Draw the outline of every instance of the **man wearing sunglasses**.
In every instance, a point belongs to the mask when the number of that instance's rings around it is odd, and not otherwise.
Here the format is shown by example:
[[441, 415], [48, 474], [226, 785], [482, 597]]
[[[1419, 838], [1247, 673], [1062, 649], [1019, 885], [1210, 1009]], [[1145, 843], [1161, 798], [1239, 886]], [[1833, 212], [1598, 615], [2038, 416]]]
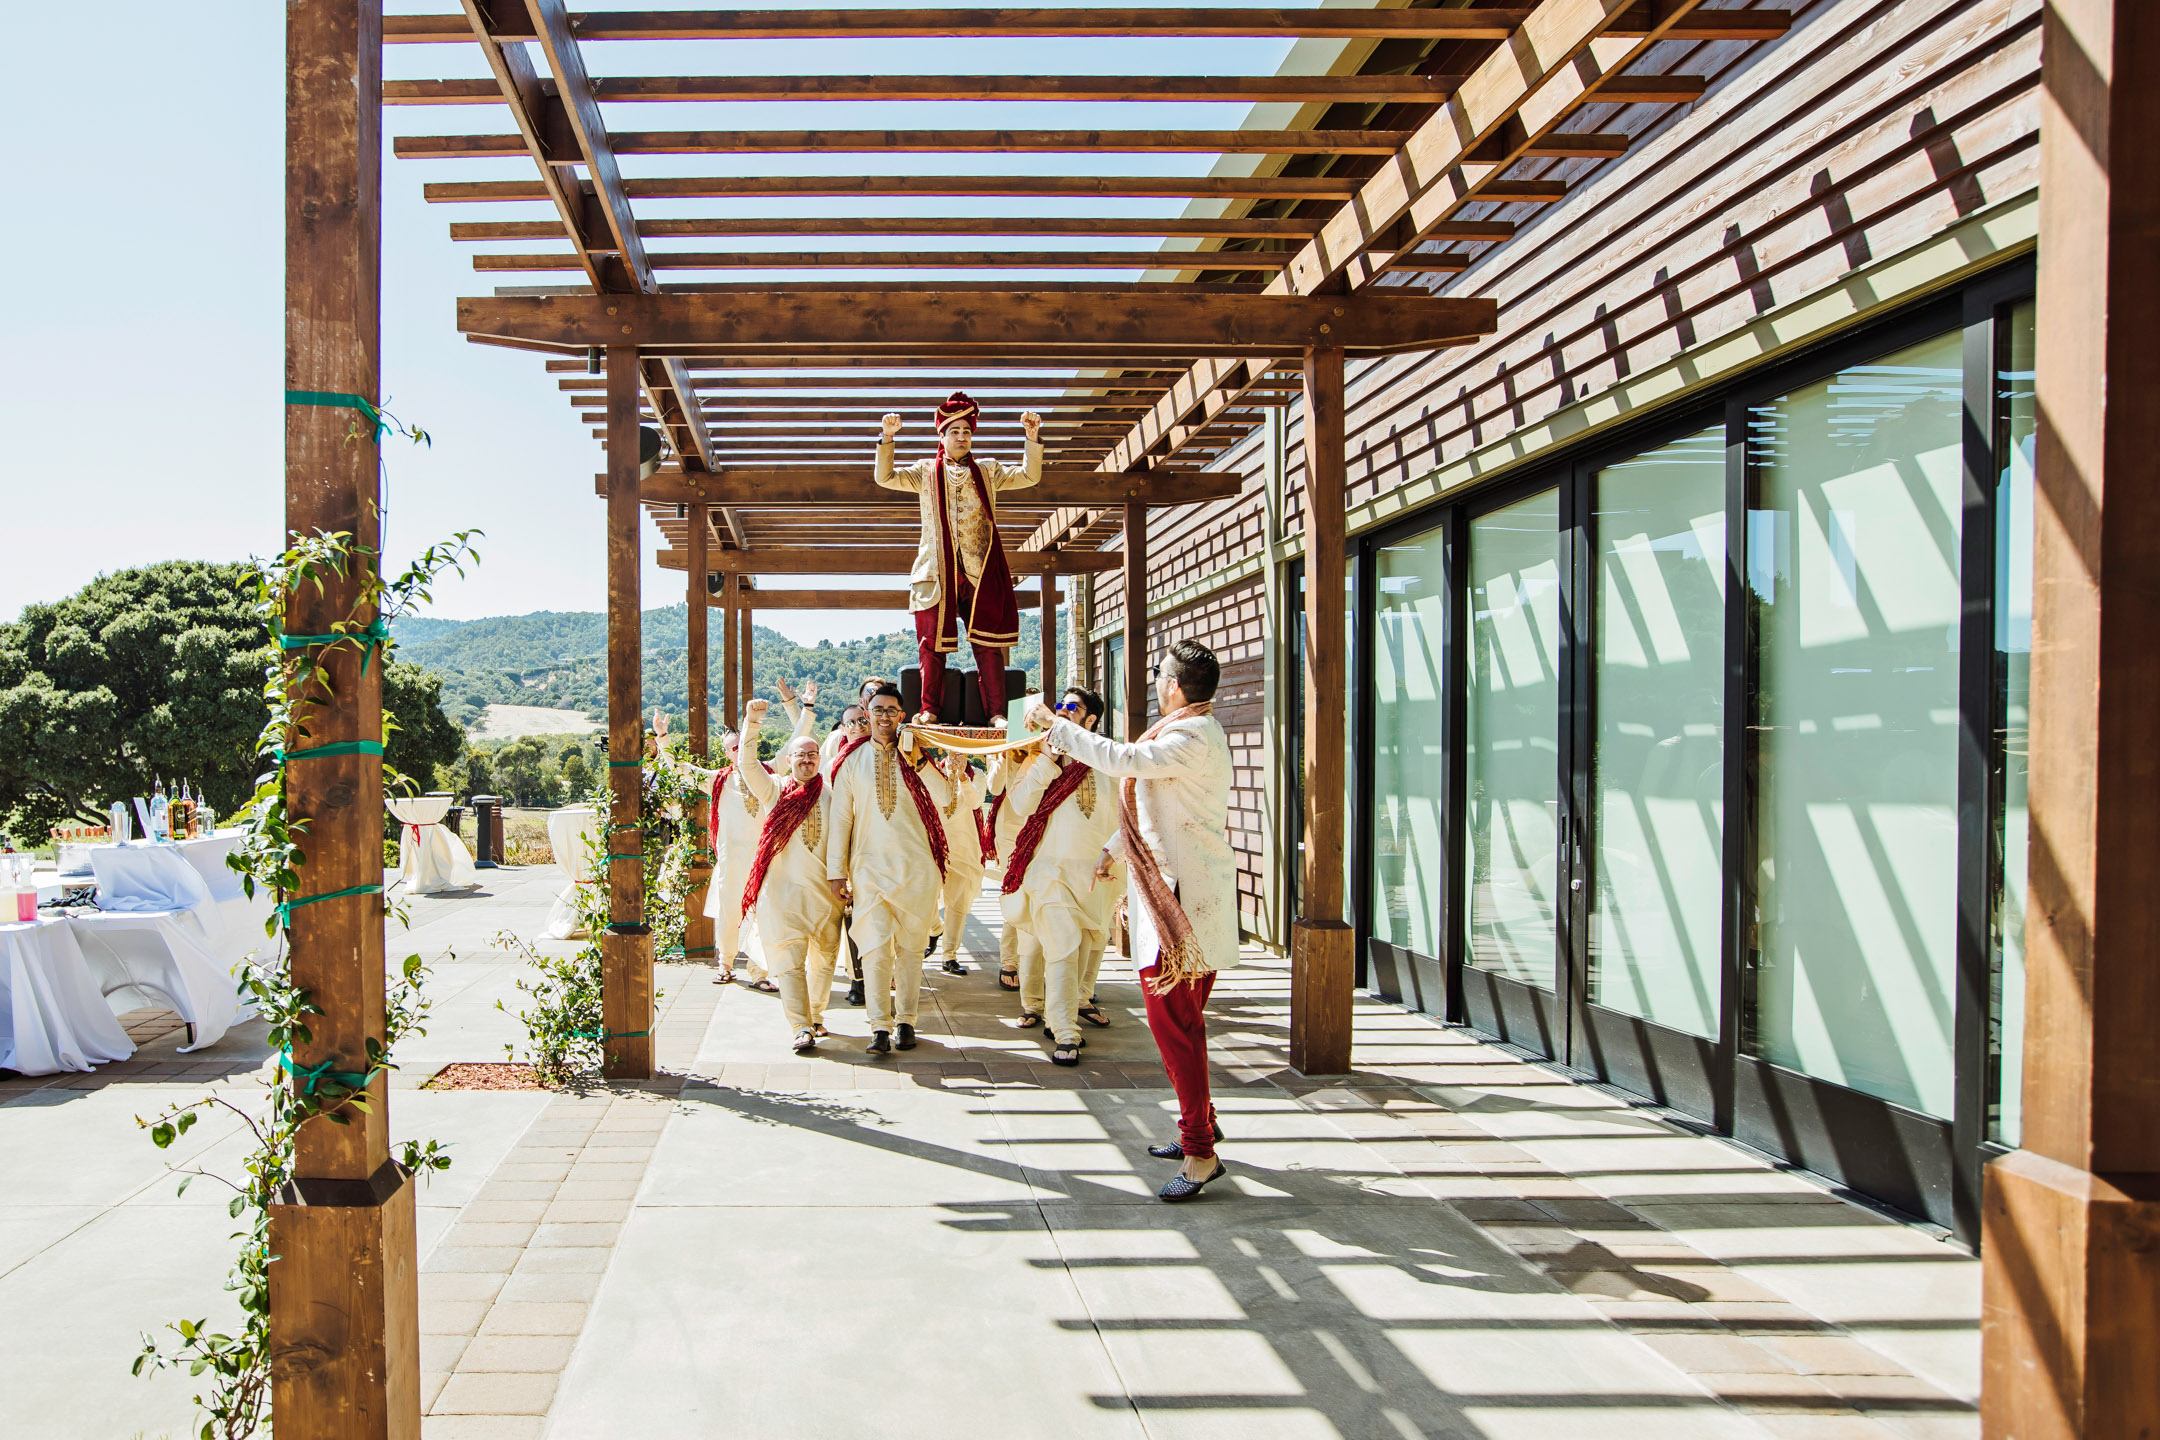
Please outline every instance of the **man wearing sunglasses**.
[[[1018, 823], [1002, 881], [1005, 928], [1017, 934], [1023, 1005], [1022, 1029], [1046, 1020], [1055, 1065], [1077, 1066], [1083, 1042], [1079, 1024], [1085, 1011], [1093, 1011], [1093, 1024], [1108, 1023], [1091, 999], [1105, 944], [1115, 890], [1094, 875], [1100, 859], [1117, 832], [1118, 814], [1112, 786], [1081, 761], [1052, 751], [1025, 771], [1010, 790], [1006, 807]], [[1082, 687], [1069, 687], [1055, 708], [1059, 720], [1093, 732], [1103, 713], [1102, 697]]]
[[1106, 876], [1118, 857], [1128, 864], [1127, 915], [1150, 1026], [1180, 1104], [1180, 1139], [1151, 1149], [1159, 1158], [1182, 1160], [1181, 1170], [1158, 1193], [1164, 1201], [1186, 1201], [1227, 1172], [1214, 1151], [1220, 1133], [1209, 1094], [1204, 1009], [1217, 971], [1236, 965], [1238, 955], [1234, 854], [1227, 835], [1227, 812], [1233, 764], [1226, 738], [1211, 709], [1220, 674], [1218, 659], [1204, 645], [1188, 640], [1176, 643], [1151, 671], [1162, 718], [1134, 742], [1120, 745], [1037, 704], [1028, 711], [1025, 723], [1048, 731], [1046, 746], [1120, 781], [1118, 834], [1100, 857], [1097, 874]]

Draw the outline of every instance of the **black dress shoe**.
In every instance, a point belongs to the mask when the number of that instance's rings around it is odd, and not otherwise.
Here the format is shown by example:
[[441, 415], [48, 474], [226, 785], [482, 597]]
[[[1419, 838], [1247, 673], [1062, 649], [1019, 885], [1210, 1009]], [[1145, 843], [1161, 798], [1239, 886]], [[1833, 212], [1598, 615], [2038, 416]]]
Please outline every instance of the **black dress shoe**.
[[1199, 1181], [1189, 1180], [1181, 1174], [1173, 1176], [1158, 1193], [1158, 1198], [1169, 1203], [1177, 1203], [1197, 1196], [1206, 1185], [1226, 1174], [1228, 1167], [1218, 1160], [1214, 1172]]
[[851, 986], [847, 994], [847, 1002], [850, 1006], [861, 1007], [866, 1003], [864, 983], [860, 980], [856, 980]]
[[893, 1048], [889, 1032], [881, 1030], [876, 1032], [866, 1047], [867, 1052], [876, 1055], [882, 1055], [889, 1054]]
[[941, 937], [933, 936], [928, 940], [924, 953], [924, 958], [928, 958], [936, 953]]
[[944, 973], [957, 976], [964, 975], [968, 973], [964, 966], [955, 958], [949, 957], [943, 962], [942, 968]]
[[[1157, 1159], [1175, 1160], [1184, 1158], [1184, 1152], [1179, 1142], [1170, 1142], [1148, 1146], [1148, 1153]], [[1225, 1138], [1219, 1123], [1213, 1124], [1213, 1138], [1216, 1143], [1221, 1143]]]
[[917, 1040], [914, 1025], [902, 1021], [897, 1027], [897, 1033], [893, 1047], [902, 1051], [916, 1048]]

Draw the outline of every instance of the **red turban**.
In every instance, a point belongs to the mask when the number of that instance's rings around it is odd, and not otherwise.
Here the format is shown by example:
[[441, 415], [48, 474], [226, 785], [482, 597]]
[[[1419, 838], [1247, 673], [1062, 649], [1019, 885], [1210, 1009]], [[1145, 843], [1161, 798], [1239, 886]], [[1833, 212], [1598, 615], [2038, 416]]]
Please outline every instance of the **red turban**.
[[980, 406], [962, 391], [955, 391], [937, 410], [935, 420], [936, 432], [942, 434], [953, 423], [964, 420], [970, 425], [971, 430], [977, 428], [980, 412]]

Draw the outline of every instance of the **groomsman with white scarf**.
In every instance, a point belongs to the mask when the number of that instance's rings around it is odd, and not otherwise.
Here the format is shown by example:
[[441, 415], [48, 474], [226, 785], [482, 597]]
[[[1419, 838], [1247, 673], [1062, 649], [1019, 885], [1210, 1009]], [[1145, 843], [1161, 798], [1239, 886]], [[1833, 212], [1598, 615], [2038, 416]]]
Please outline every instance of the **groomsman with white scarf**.
[[939, 901], [948, 859], [942, 807], [950, 797], [947, 778], [915, 753], [911, 736], [903, 736], [903, 707], [897, 687], [884, 686], [870, 699], [871, 736], [843, 744], [834, 768], [826, 869], [836, 901], [853, 907], [849, 930], [861, 954], [872, 1038], [868, 1052], [879, 1056], [915, 1047], [925, 941]]
[[1027, 713], [1026, 724], [1047, 731], [1048, 746], [1120, 781], [1119, 832], [1100, 857], [1097, 874], [1107, 876], [1119, 856], [1129, 864], [1127, 903], [1133, 958], [1140, 971], [1148, 1022], [1180, 1105], [1179, 1140], [1150, 1149], [1157, 1157], [1182, 1159], [1181, 1168], [1158, 1193], [1165, 1202], [1187, 1201], [1227, 1171], [1214, 1150], [1221, 1135], [1209, 1094], [1204, 1007], [1217, 971], [1235, 966], [1238, 956], [1234, 854], [1228, 838], [1227, 813], [1232, 764], [1226, 737], [1211, 712], [1220, 674], [1217, 658], [1204, 646], [1190, 640], [1178, 642], [1151, 670], [1162, 718], [1135, 741], [1125, 745], [1102, 737], [1036, 703]]

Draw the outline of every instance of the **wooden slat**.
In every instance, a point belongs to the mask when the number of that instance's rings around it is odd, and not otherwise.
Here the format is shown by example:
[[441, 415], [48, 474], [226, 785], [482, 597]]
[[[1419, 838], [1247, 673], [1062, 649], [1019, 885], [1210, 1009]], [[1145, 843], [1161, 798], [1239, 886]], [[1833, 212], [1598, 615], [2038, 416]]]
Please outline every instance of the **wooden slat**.
[[[1409, 137], [1405, 130], [845, 130], [763, 131], [690, 130], [682, 131], [615, 131], [610, 138], [616, 155], [859, 153], [1203, 153], [1282, 155], [1392, 155]], [[500, 158], [529, 152], [523, 136], [516, 134], [464, 134], [435, 136], [399, 136], [393, 143], [400, 159]]]
[[[967, 357], [931, 353], [898, 357], [808, 357], [785, 355], [754, 357], [714, 357], [685, 362], [692, 374], [766, 370], [781, 371], [811, 369], [831, 371], [964, 364], [980, 371], [1056, 372], [1043, 377], [1047, 382], [1077, 371], [1069, 362], [1012, 357]], [[586, 360], [544, 361], [545, 372], [580, 377], [558, 381], [560, 390], [604, 390], [604, 382], [590, 377]], [[1083, 378], [1099, 380], [1123, 374], [1176, 376], [1184, 370], [1173, 362], [1156, 362], [1092, 368]], [[1296, 379], [1295, 372], [1277, 372], [1287, 379]]]
[[[1194, 102], [1316, 104], [1439, 104], [1452, 94], [1461, 77], [1368, 75], [1325, 76], [847, 75], [779, 75], [607, 77], [592, 82], [591, 97], [602, 103], [681, 102], [754, 103], [820, 101], [879, 102], [1049, 102], [1072, 103]], [[385, 81], [382, 100], [387, 106], [499, 103], [503, 96], [491, 82], [466, 80]]]
[[[1232, 200], [1345, 199], [1357, 193], [1356, 181], [1332, 177], [941, 175], [837, 175], [660, 177], [624, 182], [628, 199], [811, 198], [896, 196], [980, 198], [1211, 198]], [[465, 181], [429, 183], [422, 192], [429, 203], [499, 203], [548, 200], [549, 192], [537, 181]]]
[[694, 349], [707, 353], [769, 347], [783, 335], [799, 353], [835, 347], [866, 351], [937, 347], [999, 349], [1024, 333], [1037, 353], [1141, 355], [1283, 354], [1318, 340], [1364, 354], [1458, 343], [1491, 331], [1497, 319], [1493, 301], [1372, 291], [1352, 296], [1285, 295], [1227, 297], [1104, 287], [1093, 292], [829, 290], [769, 290], [707, 295], [568, 296], [459, 300], [458, 326], [461, 333], [585, 349], [603, 343], [637, 344], [648, 356]]
[[[1119, 554], [1124, 605], [1124, 737], [1128, 742], [1137, 740], [1146, 730], [1150, 688], [1147, 672], [1150, 661], [1146, 574], [1148, 566], [1147, 501], [1130, 497], [1122, 503], [1123, 547]], [[1105, 705], [1119, 703], [1120, 697], [1105, 696]]]
[[[713, 570], [756, 575], [876, 575], [907, 576], [913, 564], [917, 547], [911, 544], [881, 547], [801, 546], [759, 546], [744, 550], [712, 553], [710, 561]], [[1107, 573], [1119, 569], [1119, 555], [1092, 552], [1081, 556], [1063, 551], [1056, 560], [1056, 570], [1063, 574]], [[1008, 546], [1008, 560], [1016, 577], [1047, 574], [1050, 562], [1044, 555]], [[686, 562], [678, 551], [661, 551], [660, 564], [667, 569]], [[672, 554], [678, 558], [671, 564], [667, 557]]]
[[[744, 592], [753, 598], [758, 611], [828, 610], [833, 611], [890, 611], [904, 614], [909, 611], [909, 592], [905, 589], [759, 589]], [[1041, 608], [1040, 593], [1031, 589], [1015, 591], [1016, 600], [1020, 609]], [[679, 552], [661, 551], [656, 558], [662, 569], [675, 569], [680, 563]], [[708, 608], [724, 608], [724, 597], [708, 597]]]
[[[877, 38], [1146, 37], [1297, 37], [1366, 40], [1396, 39], [1503, 40], [1527, 13], [1521, 9], [1363, 11], [1260, 7], [1211, 9], [1186, 7], [1056, 8], [1025, 7], [936, 9], [596, 11], [575, 16], [575, 32], [584, 41], [648, 40]], [[395, 16], [385, 19], [385, 43], [440, 43], [472, 39], [446, 16]]]
[[[779, 467], [715, 473], [661, 470], [643, 482], [639, 494], [646, 503], [686, 504], [850, 505], [873, 504], [910, 503], [905, 495], [873, 484], [871, 448], [865, 445], [861, 464]], [[1129, 495], [1144, 495], [1154, 504], [1175, 505], [1237, 494], [1239, 479], [1233, 474], [1199, 473], [1124, 477], [1087, 469], [1046, 470], [1039, 485], [1009, 494], [1044, 508], [1066, 505], [1104, 506], [1122, 504]]]
[[[655, 271], [707, 270], [983, 269], [1082, 270], [1244, 270], [1274, 272], [1286, 267], [1292, 257], [1284, 252], [1205, 251], [973, 251], [916, 250], [872, 252], [820, 251], [798, 252], [652, 252], [649, 257]], [[567, 254], [497, 254], [473, 256], [473, 269], [482, 272], [544, 272], [582, 269], [580, 256]]]
[[[951, 237], [1042, 236], [1201, 238], [1307, 238], [1319, 232], [1320, 220], [1233, 216], [1214, 219], [1143, 217], [1039, 217], [796, 216], [640, 219], [638, 230], [645, 238], [882, 237], [947, 236]], [[560, 223], [549, 221], [458, 222], [448, 226], [452, 241], [561, 240], [569, 238]]]

